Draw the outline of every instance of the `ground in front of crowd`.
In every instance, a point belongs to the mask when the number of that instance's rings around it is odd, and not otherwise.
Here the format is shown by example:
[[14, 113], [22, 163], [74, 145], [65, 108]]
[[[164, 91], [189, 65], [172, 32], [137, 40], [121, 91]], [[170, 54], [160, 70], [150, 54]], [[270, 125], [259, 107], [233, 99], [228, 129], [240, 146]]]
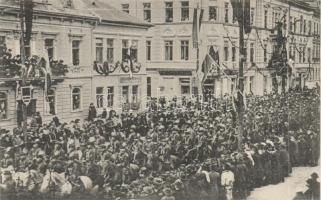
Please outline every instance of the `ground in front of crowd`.
[[[310, 175], [314, 172], [318, 173], [319, 177], [320, 175], [320, 166], [316, 166], [318, 167], [294, 167], [292, 173], [289, 177], [285, 178], [285, 182], [274, 185], [268, 185], [263, 187], [257, 188], [252, 191], [250, 196], [246, 199], [249, 200], [291, 200], [295, 197], [296, 193], [296, 192], [303, 191], [303, 192], [307, 190], [306, 184], [306, 180], [310, 178]], [[318, 180], [320, 181], [320, 177]]]

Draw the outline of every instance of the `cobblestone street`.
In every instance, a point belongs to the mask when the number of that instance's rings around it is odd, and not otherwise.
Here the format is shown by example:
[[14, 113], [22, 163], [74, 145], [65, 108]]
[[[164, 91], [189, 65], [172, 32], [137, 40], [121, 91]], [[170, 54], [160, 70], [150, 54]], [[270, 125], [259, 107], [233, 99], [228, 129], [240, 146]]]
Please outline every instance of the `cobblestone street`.
[[320, 169], [319, 165], [318, 167], [297, 167], [293, 168], [293, 172], [292, 172], [291, 176], [286, 178], [284, 183], [282, 183], [275, 185], [270, 185], [255, 189], [248, 198], [248, 200], [292, 200], [294, 197], [296, 192], [301, 191], [306, 191], [306, 181], [310, 176], [313, 172], [319, 173]]

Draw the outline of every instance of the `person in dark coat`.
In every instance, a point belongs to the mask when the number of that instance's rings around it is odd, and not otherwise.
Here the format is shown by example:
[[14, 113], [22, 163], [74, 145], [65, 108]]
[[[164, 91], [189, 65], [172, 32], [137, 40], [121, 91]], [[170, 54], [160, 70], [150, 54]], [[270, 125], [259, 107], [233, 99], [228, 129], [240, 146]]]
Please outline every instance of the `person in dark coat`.
[[89, 109], [88, 120], [91, 121], [95, 118], [97, 117], [97, 112], [95, 107], [93, 103], [91, 103], [89, 107]]
[[280, 158], [280, 154], [279, 150], [271, 147], [270, 151], [271, 157], [271, 182], [272, 184], [276, 184], [280, 182], [281, 180], [281, 175]]
[[35, 118], [36, 122], [38, 125], [38, 127], [41, 127], [43, 122], [42, 123], [42, 118], [40, 114], [40, 112], [36, 112]]
[[107, 113], [106, 108], [104, 108], [101, 116], [104, 120], [105, 119], [107, 118]]
[[282, 173], [282, 179], [284, 182], [284, 177], [287, 177], [289, 174], [291, 166], [290, 163], [290, 159], [289, 154], [285, 148], [284, 144], [283, 146], [282, 144], [280, 150], [280, 155], [279, 160]]

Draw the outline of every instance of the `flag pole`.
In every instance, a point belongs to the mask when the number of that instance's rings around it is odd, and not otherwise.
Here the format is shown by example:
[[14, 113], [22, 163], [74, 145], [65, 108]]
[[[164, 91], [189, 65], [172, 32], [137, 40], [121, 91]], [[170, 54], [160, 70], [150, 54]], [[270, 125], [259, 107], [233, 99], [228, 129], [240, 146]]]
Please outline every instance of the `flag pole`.
[[[20, 50], [21, 64], [22, 68], [25, 64], [25, 51], [24, 30], [24, 0], [20, 0], [20, 24], [21, 28], [20, 45]], [[25, 102], [21, 101], [22, 107], [22, 128], [24, 137], [24, 141], [27, 142], [27, 106], [23, 103]], [[26, 83], [26, 75], [24, 74], [22, 74], [22, 81], [20, 87], [24, 87]], [[26, 73], [27, 73], [27, 71], [23, 72]]]
[[243, 142], [244, 122], [244, 102], [243, 98], [244, 92], [244, 54], [245, 56], [244, 47], [244, 0], [241, 0], [241, 5], [242, 5], [240, 9], [242, 9], [241, 19], [239, 19], [239, 80], [237, 97], [238, 99], [238, 150], [242, 152]]
[[[197, 23], [198, 21], [198, 17], [196, 19], [197, 38], [196, 47], [196, 69], [199, 70], [199, 43], [200, 45], [199, 38], [199, 24]], [[199, 76], [198, 77], [198, 81], [200, 84], [200, 88], [199, 92], [200, 90], [199, 95], [200, 93], [203, 97], [203, 92], [201, 80]], [[197, 11], [197, 15], [195, 16], [198, 16], [199, 5], [199, 4], [198, 2], [196, 7]], [[199, 97], [196, 99], [200, 100]], [[199, 71], [195, 72], [198, 73], [198, 72]], [[200, 101], [199, 103], [201, 103]]]

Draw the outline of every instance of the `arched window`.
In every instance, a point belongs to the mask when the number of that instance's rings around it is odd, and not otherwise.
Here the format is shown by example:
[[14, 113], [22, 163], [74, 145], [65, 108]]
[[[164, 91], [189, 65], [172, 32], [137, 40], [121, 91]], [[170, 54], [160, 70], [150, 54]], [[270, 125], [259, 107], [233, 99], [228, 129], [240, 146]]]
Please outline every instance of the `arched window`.
[[81, 108], [81, 89], [78, 87], [76, 87], [72, 89], [72, 110], [80, 110]]
[[8, 106], [7, 102], [8, 104], [7, 94], [4, 92], [0, 92], [0, 120], [2, 120], [7, 119], [8, 115]]

